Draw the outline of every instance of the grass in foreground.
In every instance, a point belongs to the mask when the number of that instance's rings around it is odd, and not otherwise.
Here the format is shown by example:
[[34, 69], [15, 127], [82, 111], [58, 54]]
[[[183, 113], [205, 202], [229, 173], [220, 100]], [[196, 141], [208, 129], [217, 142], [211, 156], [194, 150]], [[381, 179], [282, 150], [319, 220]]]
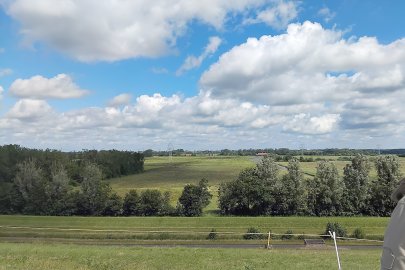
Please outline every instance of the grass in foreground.
[[[249, 249], [218, 249], [178, 248], [157, 248], [84, 246], [72, 245], [12, 244], [0, 243], [0, 270], [7, 270], [30, 269], [34, 270], [61, 269], [95, 269], [99, 270], [106, 269], [110, 270], [119, 269], [237, 269], [245, 270], [274, 269], [286, 270], [291, 269], [309, 269], [313, 270], [322, 269], [337, 269], [336, 257], [333, 249], [323, 250], [299, 250], [295, 249], [281, 250]], [[340, 250], [342, 269], [379, 269], [380, 250]]]

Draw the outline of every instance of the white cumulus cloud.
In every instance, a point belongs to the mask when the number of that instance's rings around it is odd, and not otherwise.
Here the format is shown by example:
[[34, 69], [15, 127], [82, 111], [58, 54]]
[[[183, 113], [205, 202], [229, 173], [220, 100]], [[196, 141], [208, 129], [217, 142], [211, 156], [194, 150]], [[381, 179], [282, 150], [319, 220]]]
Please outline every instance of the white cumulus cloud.
[[51, 107], [47, 102], [43, 100], [25, 99], [21, 99], [13, 106], [7, 114], [7, 117], [13, 119], [18, 119], [24, 121], [32, 121], [40, 119], [45, 117], [49, 115], [52, 111]]
[[28, 44], [39, 41], [43, 42], [60, 51], [82, 61], [113, 61], [138, 57], [156, 57], [166, 54], [172, 50], [176, 43], [178, 37], [183, 35], [186, 31], [190, 22], [197, 21], [218, 29], [222, 28], [228, 17], [241, 13], [255, 7], [273, 5], [272, 0], [213, 0], [201, 1], [179, 0], [159, 0], [149, 1], [145, 0], [129, 1], [112, 0], [108, 1], [86, 0], [62, 0], [56, 2], [52, 0], [15, 0], [6, 2], [5, 11], [21, 24], [21, 32]]
[[61, 99], [78, 98], [86, 95], [89, 91], [81, 89], [75, 84], [70, 76], [65, 74], [61, 74], [49, 79], [39, 75], [34, 76], [28, 79], [18, 79], [14, 81], [10, 87], [9, 92], [13, 95], [21, 98], [42, 99], [46, 99], [50, 98], [55, 99]]
[[332, 132], [337, 126], [339, 119], [340, 121], [340, 116], [337, 114], [329, 114], [316, 117], [312, 117], [308, 114], [301, 113], [301, 114], [296, 115], [288, 122], [283, 126], [284, 131], [299, 133], [304, 134], [312, 134], [310, 135], [319, 134], [323, 134]]

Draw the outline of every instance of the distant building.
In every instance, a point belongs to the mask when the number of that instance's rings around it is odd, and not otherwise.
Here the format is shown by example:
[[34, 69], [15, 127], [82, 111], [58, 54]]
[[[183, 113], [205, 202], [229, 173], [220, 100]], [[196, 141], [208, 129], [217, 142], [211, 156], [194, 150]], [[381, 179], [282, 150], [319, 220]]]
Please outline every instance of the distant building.
[[262, 152], [258, 153], [257, 152], [256, 156], [268, 156], [268, 153]]

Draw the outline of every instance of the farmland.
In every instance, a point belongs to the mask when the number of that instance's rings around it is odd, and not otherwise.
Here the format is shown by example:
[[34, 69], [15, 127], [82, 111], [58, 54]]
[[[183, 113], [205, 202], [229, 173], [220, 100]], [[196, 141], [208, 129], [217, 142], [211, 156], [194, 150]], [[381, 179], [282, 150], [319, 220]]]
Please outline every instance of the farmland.
[[[291, 249], [286, 250], [197, 248], [168, 248], [131, 246], [138, 244], [157, 245], [168, 244], [172, 245], [191, 244], [214, 246], [218, 244], [265, 244], [268, 239], [244, 240], [243, 236], [249, 227], [254, 227], [264, 234], [271, 231], [273, 244], [287, 243], [302, 244], [303, 240], [296, 237], [290, 241], [281, 240], [280, 236], [290, 230], [297, 234], [323, 234], [327, 222], [337, 222], [347, 229], [348, 236], [357, 228], [361, 228], [369, 239], [382, 240], [389, 218], [371, 217], [229, 217], [217, 215], [217, 190], [220, 183], [235, 179], [241, 170], [255, 165], [254, 158], [250, 157], [174, 157], [170, 159], [166, 157], [146, 158], [144, 173], [117, 178], [108, 180], [114, 190], [123, 196], [129, 189], [143, 190], [149, 188], [172, 192], [172, 204], [175, 204], [185, 184], [196, 183], [202, 178], [207, 178], [214, 196], [213, 200], [202, 217], [68, 217], [5, 215], [0, 217], [0, 269], [165, 269], [169, 266], [173, 269], [322, 269], [336, 266], [334, 251], [328, 248], [321, 250]], [[378, 269], [380, 249], [360, 250], [343, 250], [341, 252], [342, 266], [346, 269]], [[316, 162], [301, 163], [301, 167], [308, 179], [316, 172]], [[336, 160], [336, 156], [326, 158], [333, 159], [342, 176], [346, 161]], [[217, 235], [216, 240], [207, 240], [208, 233], [214, 228]], [[401, 171], [405, 173], [405, 159], [401, 157]], [[344, 240], [338, 244], [351, 244]], [[281, 167], [280, 174], [286, 173]], [[370, 177], [375, 177], [374, 169]], [[282, 166], [287, 164], [280, 162]]]

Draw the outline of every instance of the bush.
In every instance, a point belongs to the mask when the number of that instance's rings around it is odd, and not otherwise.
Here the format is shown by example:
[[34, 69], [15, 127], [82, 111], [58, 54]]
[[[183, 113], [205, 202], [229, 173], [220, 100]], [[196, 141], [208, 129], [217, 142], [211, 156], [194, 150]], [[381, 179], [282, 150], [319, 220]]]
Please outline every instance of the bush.
[[208, 233], [207, 239], [212, 240], [218, 239], [217, 238], [217, 233], [215, 229], [213, 228], [209, 234]]
[[326, 228], [324, 233], [325, 235], [329, 235], [329, 231], [332, 232], [334, 231], [335, 232], [337, 237], [347, 237], [347, 231], [342, 225], [337, 222], [333, 223], [329, 222], [328, 224], [327, 222]]
[[247, 231], [245, 235], [243, 235], [243, 238], [246, 240], [258, 239], [262, 239], [263, 237], [263, 236], [257, 228], [251, 227], [247, 230]]
[[282, 240], [289, 240], [293, 238], [293, 231], [291, 230], [287, 230], [281, 237]]
[[353, 232], [352, 237], [354, 238], [361, 239], [365, 239], [366, 237], [366, 235], [363, 229], [359, 228], [356, 228]]

